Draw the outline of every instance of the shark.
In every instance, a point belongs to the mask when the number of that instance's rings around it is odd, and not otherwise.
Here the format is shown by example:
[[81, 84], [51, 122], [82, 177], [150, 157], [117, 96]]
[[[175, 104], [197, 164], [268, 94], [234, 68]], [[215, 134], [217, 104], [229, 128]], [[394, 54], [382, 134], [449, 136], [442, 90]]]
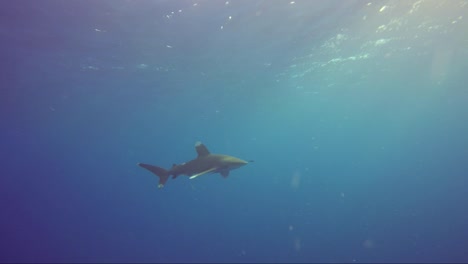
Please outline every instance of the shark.
[[197, 154], [196, 158], [181, 164], [174, 164], [169, 170], [153, 165], [142, 163], [137, 163], [137, 165], [151, 172], [159, 177], [159, 181], [158, 188], [163, 188], [170, 176], [174, 179], [181, 175], [189, 176], [189, 179], [194, 179], [202, 175], [218, 173], [225, 178], [229, 177], [230, 171], [241, 167], [249, 163], [253, 162], [253, 160], [246, 161], [239, 158], [228, 155], [220, 154], [212, 154], [204, 144], [199, 141], [195, 142], [195, 149]]

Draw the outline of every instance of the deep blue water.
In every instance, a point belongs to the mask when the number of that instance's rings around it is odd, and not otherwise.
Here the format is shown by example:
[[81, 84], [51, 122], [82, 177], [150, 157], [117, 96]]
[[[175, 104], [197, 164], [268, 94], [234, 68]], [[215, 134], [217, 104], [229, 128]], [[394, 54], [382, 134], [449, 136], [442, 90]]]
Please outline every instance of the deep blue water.
[[[8, 0], [0, 2], [1, 55], [0, 60], [0, 262], [409, 262], [468, 262], [468, 76], [468, 1], [351, 1], [257, 1], [236, 1], [56, 0]], [[194, 142], [202, 141], [211, 151], [256, 161], [232, 172], [226, 180], [216, 173], [191, 180], [184, 176], [169, 180], [164, 188], [157, 189], [158, 178], [135, 164], [142, 162], [165, 167], [195, 158]]]

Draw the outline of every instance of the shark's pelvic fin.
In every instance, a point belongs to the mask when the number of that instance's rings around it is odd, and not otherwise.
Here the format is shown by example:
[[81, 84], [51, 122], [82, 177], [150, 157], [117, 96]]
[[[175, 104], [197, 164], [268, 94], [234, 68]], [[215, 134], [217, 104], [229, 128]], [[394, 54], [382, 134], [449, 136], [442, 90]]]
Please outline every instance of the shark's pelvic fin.
[[193, 179], [199, 176], [212, 172], [218, 168], [212, 168], [210, 169], [209, 169], [205, 171], [201, 172], [197, 174], [195, 174], [189, 177], [189, 179]]
[[[174, 163], [171, 168], [171, 171], [174, 171], [178, 165]], [[172, 176], [172, 179], [176, 179], [177, 177], [179, 175], [174, 173]]]
[[159, 181], [158, 188], [162, 188], [168, 179], [170, 174], [169, 171], [159, 167], [147, 164], [142, 163], [138, 163], [139, 166], [144, 168], [155, 174], [155, 175], [159, 177]]
[[219, 173], [225, 178], [227, 178], [229, 175], [229, 170], [223, 170]]
[[195, 143], [195, 148], [198, 155], [198, 157], [205, 156], [209, 155], [210, 153], [206, 146], [199, 141]]

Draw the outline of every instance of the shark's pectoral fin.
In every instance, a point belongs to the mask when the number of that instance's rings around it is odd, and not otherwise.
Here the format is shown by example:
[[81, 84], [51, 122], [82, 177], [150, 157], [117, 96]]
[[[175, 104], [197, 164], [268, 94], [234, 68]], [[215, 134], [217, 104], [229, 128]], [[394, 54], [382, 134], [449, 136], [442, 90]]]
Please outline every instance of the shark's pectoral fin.
[[195, 174], [189, 177], [189, 179], [193, 179], [199, 176], [215, 171], [218, 168], [213, 168], [209, 169], [205, 171], [201, 172], [197, 174]]
[[229, 172], [231, 171], [227, 170], [223, 170], [219, 173], [225, 178], [227, 178], [229, 176]]

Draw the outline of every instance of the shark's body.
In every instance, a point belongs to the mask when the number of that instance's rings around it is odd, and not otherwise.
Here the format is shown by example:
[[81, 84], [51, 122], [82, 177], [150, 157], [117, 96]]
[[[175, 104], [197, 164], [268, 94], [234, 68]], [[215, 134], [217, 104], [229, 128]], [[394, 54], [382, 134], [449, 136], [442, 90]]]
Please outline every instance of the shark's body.
[[163, 187], [170, 176], [172, 175], [174, 179], [180, 175], [184, 175], [188, 176], [192, 179], [205, 174], [215, 173], [219, 173], [226, 178], [231, 170], [241, 167], [252, 161], [246, 161], [232, 156], [219, 154], [211, 154], [206, 147], [200, 142], [196, 142], [195, 147], [198, 156], [194, 159], [178, 165], [174, 164], [170, 170], [147, 164], [142, 163], [138, 163], [138, 165], [150, 171], [159, 177], [159, 188]]

